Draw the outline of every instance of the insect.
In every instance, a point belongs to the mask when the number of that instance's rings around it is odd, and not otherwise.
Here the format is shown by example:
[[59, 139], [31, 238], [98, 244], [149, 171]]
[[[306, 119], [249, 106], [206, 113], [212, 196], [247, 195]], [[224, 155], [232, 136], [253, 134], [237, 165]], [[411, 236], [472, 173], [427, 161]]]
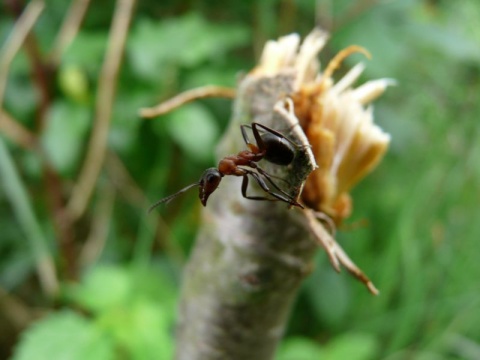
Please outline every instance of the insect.
[[[177, 192], [158, 201], [150, 207], [149, 212], [161, 204], [166, 203], [195, 186], [199, 186], [199, 197], [203, 206], [206, 206], [208, 198], [218, 187], [223, 177], [229, 175], [243, 177], [241, 189], [243, 197], [252, 200], [282, 201], [287, 203], [292, 206], [305, 208], [291, 196], [284, 191], [274, 182], [273, 177], [256, 164], [263, 159], [275, 164], [284, 166], [289, 165], [293, 161], [297, 144], [294, 143], [279, 132], [259, 123], [254, 122], [250, 125], [240, 125], [243, 138], [247, 146], [248, 150], [244, 150], [235, 155], [227, 156], [220, 160], [217, 168], [210, 168], [205, 170], [198, 182], [191, 184]], [[249, 176], [256, 181], [259, 186], [272, 197], [256, 196], [246, 195], [249, 182]], [[247, 133], [247, 128], [251, 128], [256, 144], [251, 143]], [[269, 188], [269, 184], [278, 192], [273, 191]]]

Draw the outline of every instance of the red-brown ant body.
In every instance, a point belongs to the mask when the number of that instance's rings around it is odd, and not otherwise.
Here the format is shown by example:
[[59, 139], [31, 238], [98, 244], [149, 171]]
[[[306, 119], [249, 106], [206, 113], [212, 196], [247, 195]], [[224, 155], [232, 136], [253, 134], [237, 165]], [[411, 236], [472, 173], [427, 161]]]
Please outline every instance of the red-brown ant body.
[[[254, 122], [251, 126], [247, 125], [241, 125], [241, 132], [248, 149], [239, 152], [238, 154], [227, 156], [220, 160], [217, 168], [208, 168], [202, 175], [199, 182], [194, 183], [171, 195], [160, 200], [150, 207], [149, 212], [159, 205], [167, 202], [191, 188], [195, 186], [199, 186], [199, 197], [203, 206], [205, 206], [209, 197], [217, 188], [222, 178], [228, 175], [243, 177], [241, 189], [243, 197], [253, 200], [274, 200], [283, 201], [292, 206], [304, 207], [279, 187], [275, 183], [270, 175], [256, 164], [263, 159], [275, 164], [285, 166], [290, 164], [293, 160], [295, 156], [295, 148], [297, 145], [280, 133], [264, 125]], [[249, 180], [249, 175], [253, 178], [264, 191], [274, 198], [259, 196], [250, 196], [246, 194]], [[251, 143], [246, 132], [246, 128], [251, 128], [257, 145]], [[273, 191], [268, 187], [267, 182], [271, 184], [279, 193]]]

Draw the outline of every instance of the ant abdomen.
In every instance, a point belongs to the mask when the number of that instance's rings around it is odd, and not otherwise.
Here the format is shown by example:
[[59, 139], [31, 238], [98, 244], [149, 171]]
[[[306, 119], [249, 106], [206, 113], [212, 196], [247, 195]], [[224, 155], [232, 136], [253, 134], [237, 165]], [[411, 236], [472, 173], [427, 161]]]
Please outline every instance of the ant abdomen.
[[295, 149], [293, 145], [288, 141], [286, 139], [270, 133], [264, 133], [260, 136], [264, 144], [266, 152], [264, 156], [264, 159], [272, 163], [285, 166], [291, 164], [295, 156]]

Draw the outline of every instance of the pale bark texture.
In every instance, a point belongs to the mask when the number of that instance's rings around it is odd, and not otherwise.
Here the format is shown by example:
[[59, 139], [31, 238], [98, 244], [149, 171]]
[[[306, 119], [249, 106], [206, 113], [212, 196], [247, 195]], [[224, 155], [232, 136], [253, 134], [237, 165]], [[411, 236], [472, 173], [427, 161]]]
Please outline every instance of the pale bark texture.
[[[251, 359], [267, 360], [274, 358], [275, 350], [283, 334], [290, 310], [302, 280], [312, 271], [311, 261], [318, 246], [309, 230], [302, 210], [289, 207], [287, 203], [275, 201], [254, 201], [243, 198], [241, 192], [241, 178], [225, 177], [217, 191], [211, 196], [203, 213], [203, 222], [191, 257], [185, 270], [179, 312], [179, 322], [177, 330], [176, 360]], [[240, 125], [259, 122], [281, 132], [298, 144], [307, 140], [300, 138], [303, 133], [299, 126], [288, 122], [286, 118], [292, 104], [284, 101], [293, 89], [294, 77], [292, 73], [285, 72], [269, 77], [248, 75], [239, 84], [232, 121], [218, 149], [218, 158], [246, 149], [240, 131]], [[287, 181], [278, 181], [289, 193], [298, 194], [306, 177], [316, 167], [309, 147], [299, 146], [293, 163], [286, 167], [272, 164], [262, 161], [259, 165], [270, 173]], [[265, 194], [250, 182], [249, 194]]]

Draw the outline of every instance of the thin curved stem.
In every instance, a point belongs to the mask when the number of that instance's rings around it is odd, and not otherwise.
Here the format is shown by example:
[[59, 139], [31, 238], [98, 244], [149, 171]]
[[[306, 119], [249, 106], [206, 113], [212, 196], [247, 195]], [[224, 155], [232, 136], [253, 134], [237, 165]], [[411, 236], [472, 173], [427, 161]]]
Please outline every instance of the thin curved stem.
[[129, 24], [133, 13], [135, 0], [117, 0], [117, 1], [109, 36], [108, 47], [101, 72], [96, 104], [96, 114], [94, 127], [83, 166], [76, 185], [73, 190], [71, 197], [67, 205], [67, 209], [72, 219], [75, 220], [82, 216], [88, 204], [93, 192], [104, 161], [107, 145], [107, 139], [109, 131], [118, 73], [120, 68], [122, 56], [125, 45]]

